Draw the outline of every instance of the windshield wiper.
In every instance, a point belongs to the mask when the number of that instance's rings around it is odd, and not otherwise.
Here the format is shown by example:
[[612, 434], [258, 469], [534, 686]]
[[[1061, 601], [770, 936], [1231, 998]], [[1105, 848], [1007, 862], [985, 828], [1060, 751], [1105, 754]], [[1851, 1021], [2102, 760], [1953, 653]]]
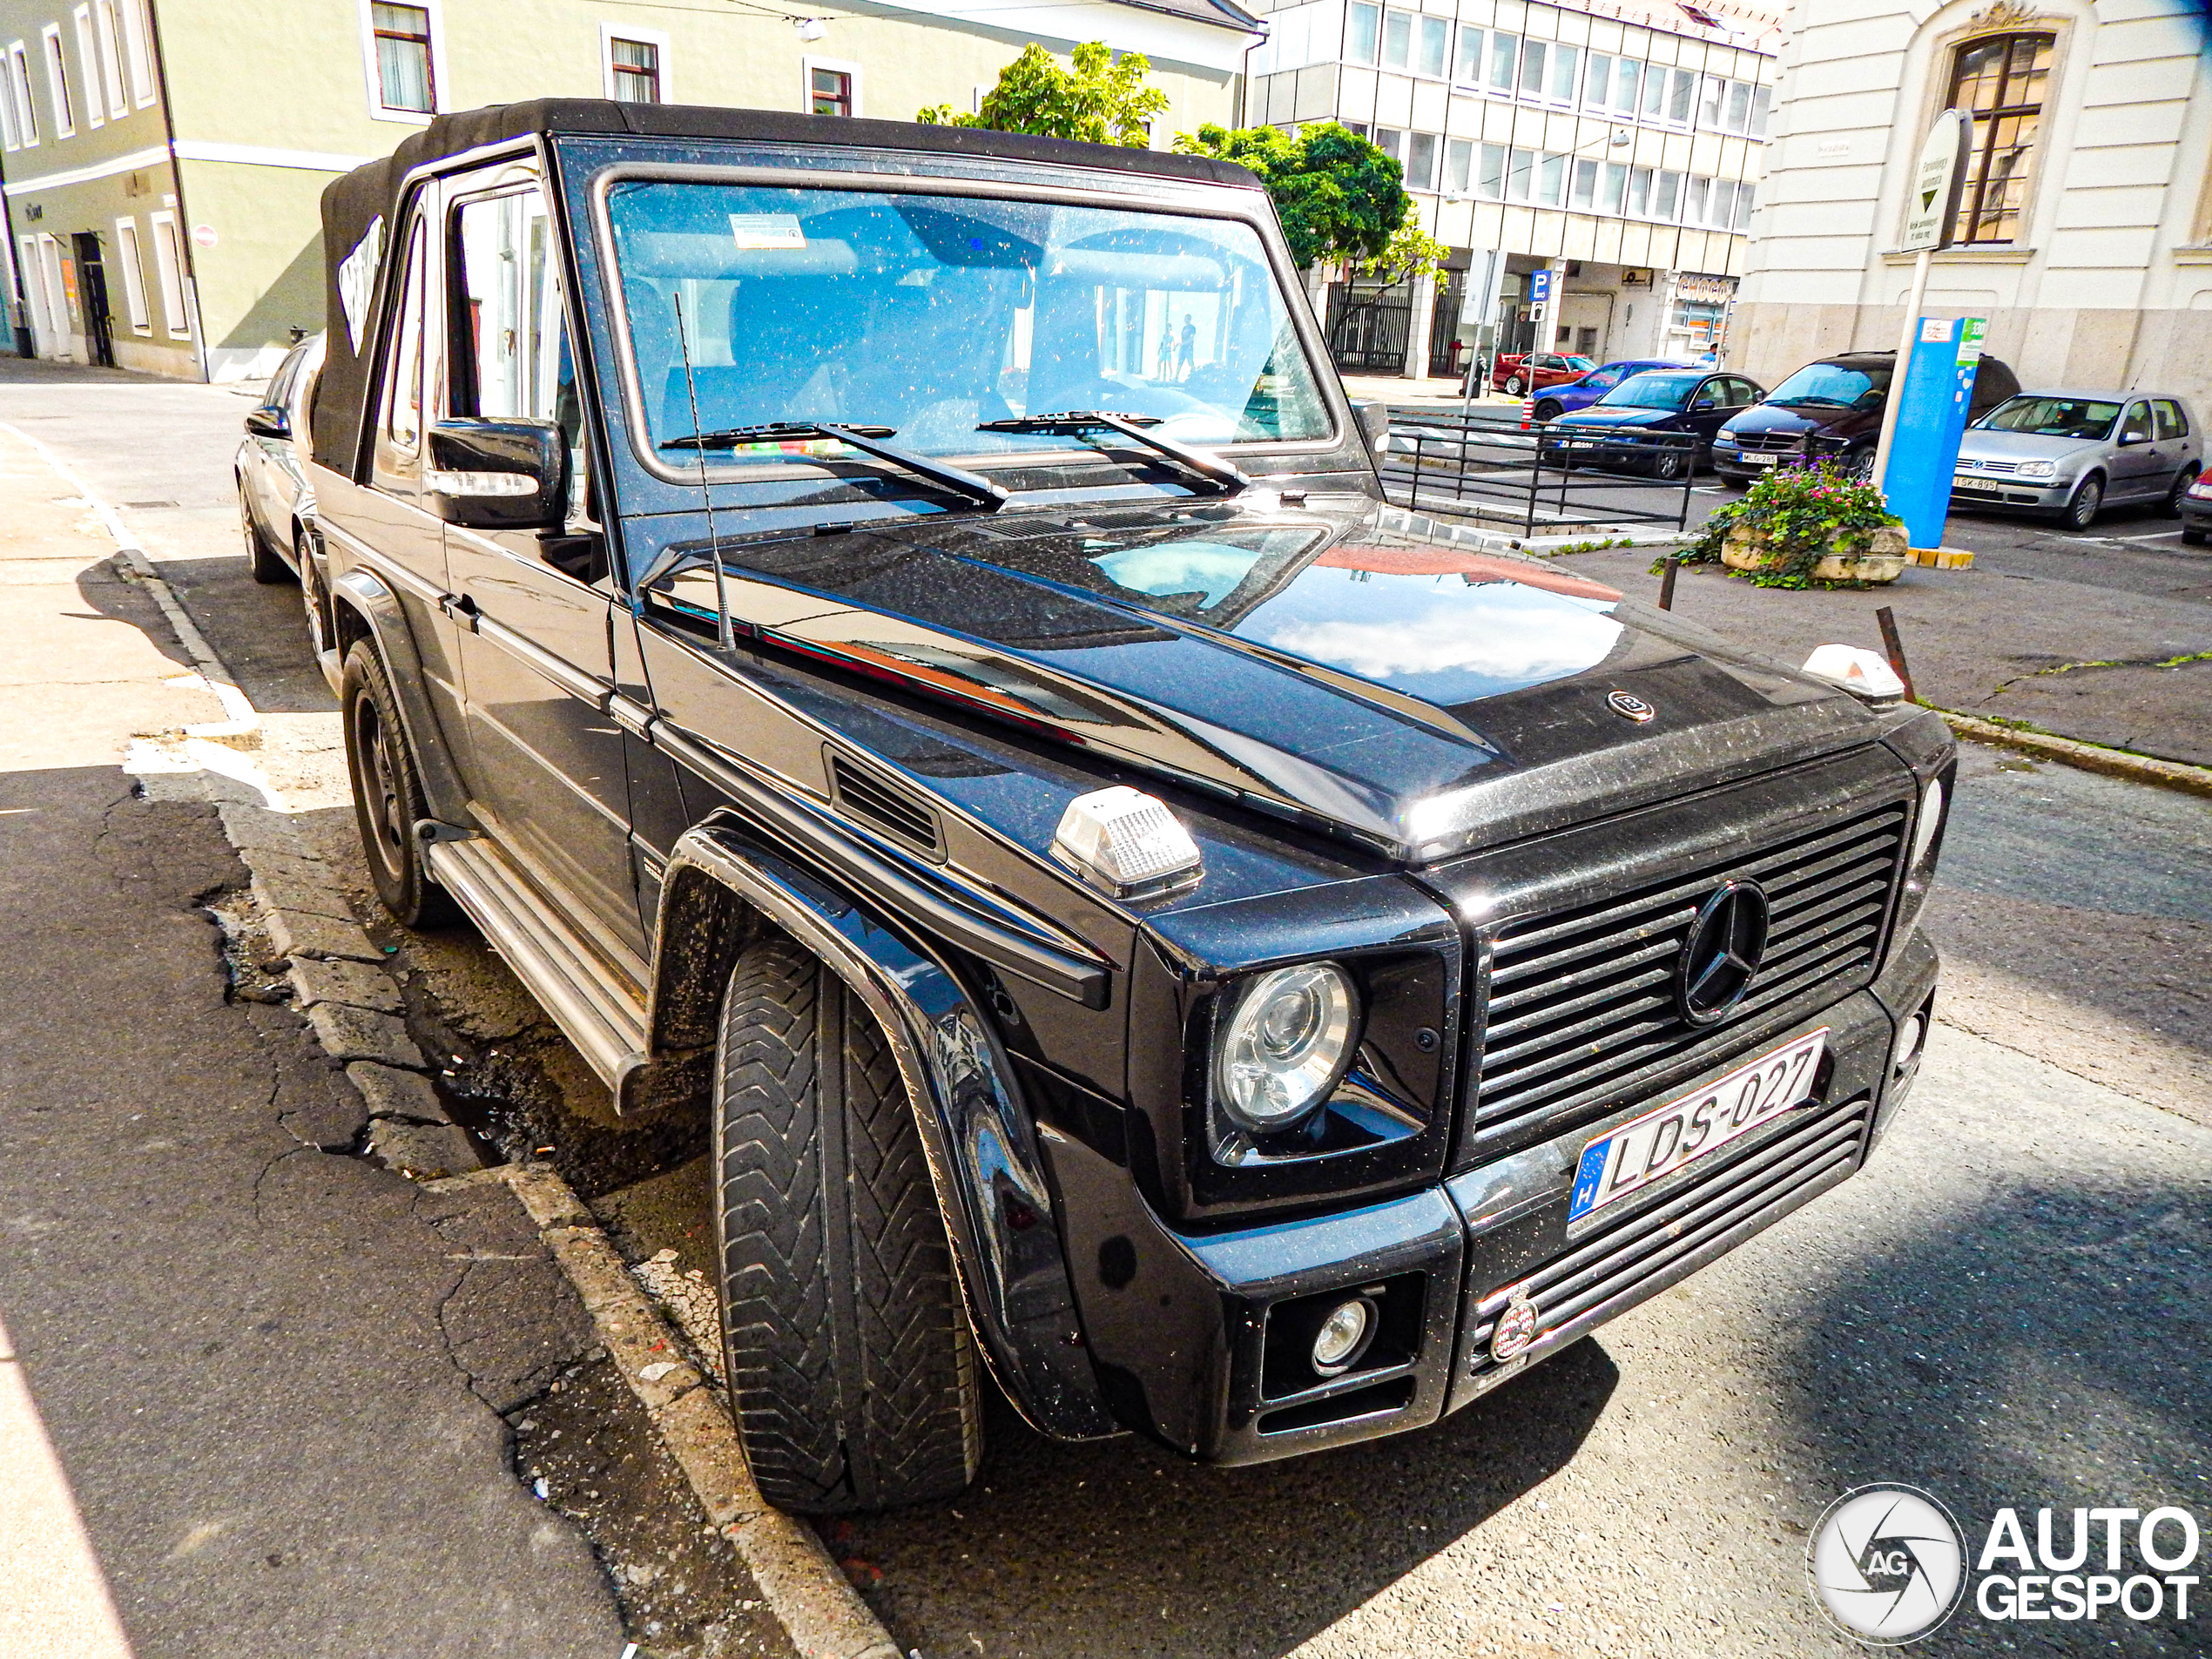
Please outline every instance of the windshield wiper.
[[1251, 479], [1231, 463], [1220, 457], [1144, 429], [1157, 423], [1160, 417], [1098, 411], [1068, 411], [981, 422], [978, 431], [1078, 435], [1089, 432], [1109, 431], [1150, 450], [1210, 485], [1220, 495], [1234, 494], [1251, 486]]
[[881, 442], [895, 435], [895, 428], [880, 426], [850, 426], [810, 421], [782, 421], [695, 434], [666, 440], [658, 446], [663, 450], [689, 448], [702, 450], [728, 448], [742, 444], [819, 438], [833, 440], [921, 477], [988, 510], [996, 511], [1011, 498], [1008, 491], [980, 475], [935, 460], [906, 448]]

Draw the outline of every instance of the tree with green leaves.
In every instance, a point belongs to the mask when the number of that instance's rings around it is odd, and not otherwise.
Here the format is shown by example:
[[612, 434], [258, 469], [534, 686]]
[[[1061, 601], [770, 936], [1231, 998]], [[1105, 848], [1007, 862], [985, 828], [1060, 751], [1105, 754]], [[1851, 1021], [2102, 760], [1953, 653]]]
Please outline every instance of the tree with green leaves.
[[1418, 222], [1410, 218], [1394, 231], [1380, 254], [1372, 259], [1352, 261], [1356, 274], [1393, 285], [1425, 277], [1431, 278], [1440, 290], [1448, 281], [1444, 265], [1450, 249], [1422, 230]]
[[1076, 45], [1070, 68], [1063, 68], [1034, 42], [1004, 69], [976, 114], [954, 114], [948, 104], [920, 110], [916, 119], [924, 124], [973, 127], [1142, 148], [1149, 143], [1149, 123], [1167, 110], [1170, 101], [1163, 90], [1145, 84], [1150, 65], [1141, 53], [1125, 53], [1118, 59], [1103, 42]]
[[1373, 144], [1332, 121], [1307, 125], [1295, 139], [1273, 125], [1230, 130], [1211, 123], [1176, 138], [1173, 148], [1183, 153], [1216, 157], [1244, 165], [1260, 177], [1275, 203], [1294, 260], [1302, 270], [1321, 261], [1372, 262], [1383, 260], [1412, 208], [1399, 164]]

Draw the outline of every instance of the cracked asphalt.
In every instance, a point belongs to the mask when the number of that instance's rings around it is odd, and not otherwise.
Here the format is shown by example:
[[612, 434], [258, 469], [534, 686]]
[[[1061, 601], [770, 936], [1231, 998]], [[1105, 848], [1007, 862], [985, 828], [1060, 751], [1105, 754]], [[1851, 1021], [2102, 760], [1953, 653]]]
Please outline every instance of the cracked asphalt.
[[[904, 1645], [931, 1659], [980, 1655], [1374, 1659], [1403, 1655], [1845, 1655], [1804, 1591], [1805, 1535], [1830, 1499], [1863, 1480], [1924, 1484], [1976, 1528], [1997, 1505], [2182, 1504], [2212, 1520], [2204, 1305], [2212, 1292], [2212, 811], [2196, 800], [1970, 749], [1930, 925], [1946, 953], [1943, 1015], [1912, 1102], [1865, 1173], [1720, 1263], [1434, 1429], [1320, 1457], [1236, 1472], [1193, 1468], [1135, 1440], [1055, 1447], [996, 1409], [982, 1479], [959, 1502], [848, 1523], [830, 1541]], [[151, 958], [206, 961], [213, 932], [183, 908], [205, 870], [185, 860], [151, 879], [170, 905], [89, 908], [0, 1037], [39, 1039], [118, 1073], [112, 1082], [41, 1081], [57, 1101], [116, 1103], [24, 1119], [37, 1157], [0, 1145], [0, 1226], [44, 1216], [43, 1231], [0, 1233], [0, 1298], [17, 1334], [122, 1268], [121, 1305], [90, 1352], [51, 1343], [34, 1367], [61, 1378], [57, 1440], [101, 1445], [150, 1402], [179, 1433], [220, 1421], [185, 1401], [148, 1401], [163, 1359], [199, 1336], [253, 1344], [222, 1388], [254, 1440], [239, 1452], [265, 1481], [283, 1433], [305, 1447], [408, 1431], [416, 1412], [466, 1428], [485, 1398], [462, 1378], [436, 1305], [491, 1387], [562, 1345], [545, 1331], [516, 1354], [465, 1309], [498, 1316], [497, 1285], [452, 1275], [442, 1217], [381, 1209], [351, 1161], [288, 1157], [269, 1118], [281, 1013], [179, 994], [125, 1046], [66, 1033], [86, 984], [138, 985]], [[2022, 543], [1965, 583], [1940, 571], [1898, 591], [1901, 619], [1939, 698], [2062, 661], [2212, 649], [2179, 555]], [[239, 560], [188, 554], [186, 519], [221, 506], [232, 425], [102, 390], [97, 409], [51, 397], [49, 442], [135, 445], [179, 500], [176, 542], [189, 606], [219, 639], [253, 636], [255, 674], [317, 710], [282, 591], [253, 589]], [[136, 1542], [113, 1517], [167, 1496], [159, 1461], [229, 1451], [126, 1436], [83, 1491], [88, 1520], [118, 1580], [145, 1578], [138, 1619], [209, 1581], [245, 1652], [500, 1652], [424, 1634], [449, 1575], [411, 1581], [384, 1555], [360, 1593], [375, 1633], [385, 1576], [417, 1584], [411, 1641], [320, 1648], [276, 1621], [246, 1546], [201, 1581], [179, 1548], [200, 1518], [171, 1512]], [[539, 1091], [529, 1125], [604, 1147], [547, 1030], [495, 959], [463, 931], [407, 943], [411, 1015], [462, 1038], [463, 1074]], [[1684, 583], [1685, 610], [1784, 655], [1832, 637], [1872, 643], [1870, 595], [1777, 595], [1703, 577]], [[319, 1261], [327, 1297], [290, 1317], [353, 1324], [374, 1300], [394, 1335], [361, 1400], [322, 1381], [289, 1325], [262, 1333], [257, 1285], [292, 1285], [293, 1244]], [[626, 1251], [698, 1260], [701, 1184], [688, 1168], [651, 1181], [582, 1151]], [[2203, 1652], [2201, 1625], [2000, 1626], [1962, 1615], [1918, 1650], [1933, 1654]], [[172, 1029], [200, 1055], [162, 1134], [236, 1171], [202, 1193], [130, 1137]], [[354, 1263], [376, 1254], [424, 1275], [421, 1300], [377, 1301]], [[51, 873], [11, 857], [0, 872], [6, 903], [48, 903]], [[486, 1549], [516, 1548], [491, 1497], [455, 1477], [463, 1516], [488, 1514]], [[1575, 561], [1641, 583], [1645, 558], [1614, 553]], [[98, 880], [142, 899], [120, 842]], [[260, 1228], [230, 1212], [268, 1168]], [[166, 1652], [219, 1652], [201, 1623]], [[347, 833], [334, 811], [310, 824], [335, 851]], [[411, 1377], [429, 1399], [390, 1403]]]

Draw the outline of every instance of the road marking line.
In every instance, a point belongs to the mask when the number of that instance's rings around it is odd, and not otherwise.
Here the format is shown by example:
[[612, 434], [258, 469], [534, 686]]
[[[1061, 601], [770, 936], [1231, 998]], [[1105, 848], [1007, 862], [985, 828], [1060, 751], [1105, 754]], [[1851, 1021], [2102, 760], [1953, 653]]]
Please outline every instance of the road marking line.
[[2178, 538], [2181, 534], [2179, 529], [2171, 530], [2127, 536], [2106, 536], [2096, 538], [2103, 541], [2119, 543], [2132, 543]]

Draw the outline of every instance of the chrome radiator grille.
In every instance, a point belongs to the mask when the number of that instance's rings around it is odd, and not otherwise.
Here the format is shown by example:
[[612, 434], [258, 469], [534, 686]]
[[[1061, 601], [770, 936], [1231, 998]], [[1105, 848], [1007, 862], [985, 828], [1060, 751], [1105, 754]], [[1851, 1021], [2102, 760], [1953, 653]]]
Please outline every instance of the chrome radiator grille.
[[[1501, 924], [1490, 941], [1481, 1055], [1472, 1082], [1472, 1129], [1487, 1140], [1506, 1130], [1556, 1129], [1642, 1090], [1653, 1069], [1688, 1069], [1743, 1039], [1730, 1034], [1815, 987], [1838, 997], [1870, 981], [1899, 865], [1907, 807], [1896, 801], [1708, 865], [1696, 872], [1568, 910]], [[1724, 878], [1755, 878], [1772, 906], [1765, 955], [1743, 1000], [1719, 1027], [1695, 1027], [1679, 1015], [1672, 986], [1678, 957], [1703, 901]]]

